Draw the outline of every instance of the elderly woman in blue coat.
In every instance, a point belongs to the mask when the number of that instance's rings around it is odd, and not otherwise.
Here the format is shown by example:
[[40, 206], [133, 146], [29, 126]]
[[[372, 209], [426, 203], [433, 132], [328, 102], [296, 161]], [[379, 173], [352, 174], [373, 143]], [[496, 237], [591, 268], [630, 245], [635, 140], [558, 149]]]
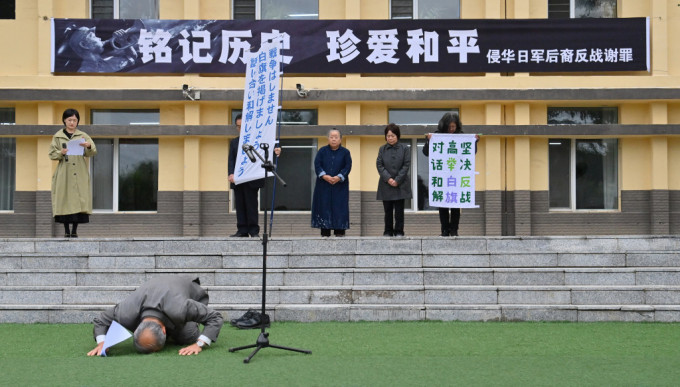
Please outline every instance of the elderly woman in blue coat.
[[349, 228], [349, 186], [348, 175], [351, 169], [352, 161], [349, 150], [341, 146], [342, 134], [338, 129], [331, 129], [328, 134], [328, 144], [318, 151], [314, 161], [315, 170], [317, 178], [313, 196], [311, 227], [320, 228], [322, 237], [329, 237], [331, 228], [337, 238], [345, 235], [345, 230]]
[[376, 198], [382, 200], [385, 213], [384, 220], [385, 224], [383, 236], [404, 236], [404, 207], [405, 199], [410, 199], [412, 195], [409, 174], [411, 163], [411, 155], [409, 147], [399, 142], [400, 136], [400, 127], [391, 122], [385, 129], [386, 144], [380, 147], [376, 163], [377, 170], [380, 175]]

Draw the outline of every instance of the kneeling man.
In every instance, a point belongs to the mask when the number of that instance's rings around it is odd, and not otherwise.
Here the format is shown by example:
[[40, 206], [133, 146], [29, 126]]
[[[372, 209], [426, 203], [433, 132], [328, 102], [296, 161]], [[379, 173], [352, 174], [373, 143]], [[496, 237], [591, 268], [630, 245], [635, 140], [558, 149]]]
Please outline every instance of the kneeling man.
[[[208, 307], [208, 294], [200, 285], [198, 277], [187, 275], [173, 275], [154, 278], [141, 286], [123, 301], [94, 319], [94, 337], [98, 344], [92, 351], [88, 352], [88, 356], [100, 356], [107, 331], [114, 320], [127, 329], [134, 330], [134, 345], [139, 353], [152, 353], [162, 349], [166, 340], [166, 336], [170, 336], [177, 344], [189, 345], [179, 350], [180, 355], [199, 354], [204, 346], [216, 341], [223, 323], [221, 314]], [[204, 325], [203, 333], [199, 332], [198, 324]]]

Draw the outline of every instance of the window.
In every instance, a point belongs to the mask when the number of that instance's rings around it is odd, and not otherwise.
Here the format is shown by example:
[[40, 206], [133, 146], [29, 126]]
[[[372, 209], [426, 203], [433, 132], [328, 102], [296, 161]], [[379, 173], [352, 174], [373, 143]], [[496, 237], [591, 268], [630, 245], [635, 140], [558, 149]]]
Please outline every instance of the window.
[[582, 125], [601, 124], [617, 124], [619, 121], [619, 109], [615, 107], [589, 107], [585, 108], [579, 107], [548, 107], [548, 124], [555, 125], [571, 125], [578, 124]]
[[[280, 123], [283, 125], [318, 125], [318, 111], [315, 109], [282, 109], [280, 112]], [[232, 109], [231, 116], [231, 122], [233, 123], [236, 116], [243, 113], [241, 109]]]
[[548, 124], [618, 124], [618, 107], [548, 107]]
[[16, 146], [14, 138], [0, 138], [0, 211], [11, 211], [13, 210], [16, 175]]
[[[425, 144], [425, 139], [403, 139], [399, 141], [408, 144], [411, 148], [411, 157], [412, 163], [410, 176], [413, 195], [412, 201], [407, 200], [404, 207], [420, 211], [434, 210], [437, 208], [429, 206], [429, 198], [427, 182], [429, 178], [428, 157], [424, 155], [422, 151]], [[458, 109], [390, 109], [388, 115], [389, 122], [399, 125], [437, 125], [442, 116], [446, 113], [450, 112], [458, 114]]]
[[458, 109], [389, 109], [388, 116], [388, 122], [397, 124], [398, 125], [437, 125], [442, 116], [447, 112], [458, 113]]
[[558, 139], [549, 139], [549, 200], [551, 209], [589, 210], [613, 210], [618, 208], [618, 139], [590, 139], [586, 140]]
[[293, 20], [299, 20], [310, 19], [317, 20], [319, 17], [319, 0], [289, 0], [285, 1], [275, 0], [233, 0], [233, 14], [232, 16], [234, 20], [251, 20], [260, 19], [264, 20], [269, 19], [282, 20], [286, 19]]
[[159, 0], [90, 0], [91, 17], [94, 19], [159, 19]]
[[0, 108], [0, 125], [14, 125], [15, 123], [15, 109], [13, 108]]
[[0, 1], [0, 19], [14, 19], [16, 18], [15, 11], [15, 6], [16, 1], [14, 0], [2, 0], [4, 1]]
[[548, 0], [548, 18], [555, 19], [582, 18], [617, 18], [617, 0]]
[[391, 19], [460, 19], [460, 0], [391, 0]]
[[271, 201], [271, 184], [268, 185], [269, 192], [260, 191], [260, 210], [264, 210], [265, 204], [269, 210], [273, 208], [278, 211], [311, 211], [311, 206], [314, 186], [316, 178], [314, 167], [314, 161], [318, 148], [316, 139], [283, 139], [279, 142], [283, 150], [277, 172], [286, 183], [287, 188], [277, 183], [273, 205]]
[[158, 125], [160, 122], [160, 113], [158, 109], [138, 110], [121, 110], [99, 109], [91, 111], [91, 122], [95, 125]]
[[[108, 211], [157, 211], [158, 176], [158, 139], [130, 139], [94, 138], [99, 153], [91, 160], [93, 193], [93, 209]], [[93, 110], [91, 113], [93, 125], [107, 124], [112, 125], [126, 125], [159, 124], [159, 110]]]

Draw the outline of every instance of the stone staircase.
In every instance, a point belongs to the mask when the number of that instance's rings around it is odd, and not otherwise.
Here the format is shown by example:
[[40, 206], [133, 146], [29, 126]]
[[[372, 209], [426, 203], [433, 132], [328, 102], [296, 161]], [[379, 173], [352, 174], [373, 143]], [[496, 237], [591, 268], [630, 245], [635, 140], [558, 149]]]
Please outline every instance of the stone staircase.
[[[311, 321], [405, 320], [544, 321], [680, 321], [680, 236], [544, 237], [518, 237], [296, 238], [275, 236], [268, 245], [267, 309], [274, 320]], [[261, 307], [262, 242], [256, 239], [226, 238], [101, 238], [97, 239], [0, 239], [0, 323], [87, 323], [102, 310], [118, 302], [152, 276], [177, 273], [194, 273], [209, 291], [211, 304], [228, 319], [239, 316], [247, 309]]]

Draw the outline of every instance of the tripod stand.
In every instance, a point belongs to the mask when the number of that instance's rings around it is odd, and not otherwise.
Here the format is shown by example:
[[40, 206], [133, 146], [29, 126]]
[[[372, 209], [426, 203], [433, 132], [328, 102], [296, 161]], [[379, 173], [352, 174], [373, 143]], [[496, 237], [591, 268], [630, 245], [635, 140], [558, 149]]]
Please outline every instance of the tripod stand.
[[[262, 322], [261, 331], [255, 344], [232, 348], [229, 349], [229, 353], [250, 348], [256, 348], [248, 357], [244, 359], [244, 363], [249, 363], [252, 358], [258, 353], [260, 349], [269, 347], [302, 353], [311, 354], [312, 351], [275, 345], [269, 343], [269, 333], [266, 331], [264, 322]], [[256, 151], [252, 145], [244, 146], [244, 150], [249, 146], [248, 156], [253, 163], [256, 160], [250, 155], [256, 155], [262, 162], [262, 166], [265, 170], [265, 179], [264, 192], [267, 192], [267, 182], [268, 172], [272, 172], [274, 175], [285, 187], [286, 185], [285, 181], [278, 175], [274, 169], [274, 165], [269, 161], [268, 152], [269, 147], [267, 143], [263, 143], [259, 146], [264, 150], [265, 154], [264, 158]], [[268, 241], [267, 224], [267, 204], [264, 205], [264, 228], [262, 244], [263, 248], [262, 279], [262, 291], [261, 314], [265, 315], [266, 300], [267, 248]]]

